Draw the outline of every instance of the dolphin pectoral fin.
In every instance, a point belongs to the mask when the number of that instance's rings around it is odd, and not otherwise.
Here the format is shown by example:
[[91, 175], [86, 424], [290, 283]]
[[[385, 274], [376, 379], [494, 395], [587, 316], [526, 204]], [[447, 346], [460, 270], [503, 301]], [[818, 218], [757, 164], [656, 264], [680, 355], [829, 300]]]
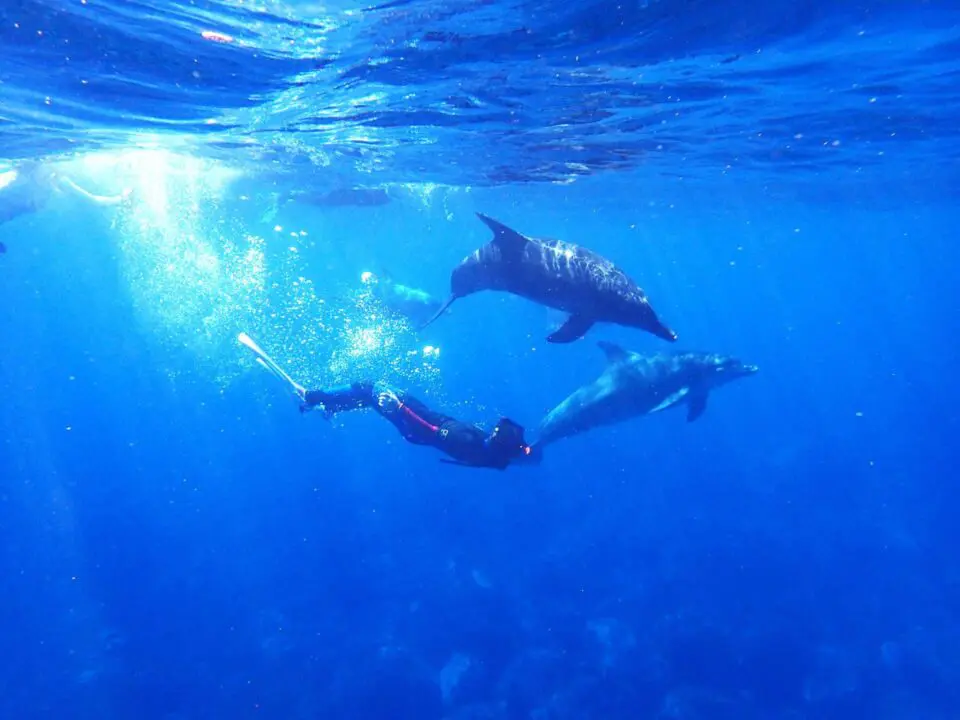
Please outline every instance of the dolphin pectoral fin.
[[609, 364], [613, 364], [622, 362], [629, 358], [629, 353], [622, 347], [614, 343], [607, 341], [600, 341], [596, 344], [604, 353]]
[[582, 337], [592, 326], [596, 322], [592, 318], [579, 315], [571, 315], [564, 324], [547, 337], [547, 341], [553, 343], [570, 343]]
[[444, 313], [457, 298], [457, 295], [451, 295], [440, 307], [431, 318], [417, 328], [417, 329], [421, 331], [430, 325]]
[[495, 235], [491, 242], [500, 248], [503, 257], [508, 260], [516, 259], [520, 256], [529, 240], [523, 235], [503, 224], [477, 211], [478, 218], [485, 223]]
[[708, 394], [706, 391], [699, 391], [691, 394], [688, 403], [687, 422], [694, 422], [706, 411]]
[[669, 396], [657, 406], [648, 411], [648, 414], [651, 414], [662, 411], [674, 406], [683, 400], [689, 392], [689, 387], [685, 387]]

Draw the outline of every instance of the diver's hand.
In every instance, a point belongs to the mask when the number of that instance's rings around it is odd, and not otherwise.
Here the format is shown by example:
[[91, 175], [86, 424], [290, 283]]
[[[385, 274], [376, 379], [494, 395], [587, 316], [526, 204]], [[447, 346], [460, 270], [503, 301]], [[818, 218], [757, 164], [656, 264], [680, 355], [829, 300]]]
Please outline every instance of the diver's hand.
[[387, 390], [380, 393], [377, 398], [378, 406], [384, 413], [391, 413], [395, 412], [400, 408], [401, 402], [395, 393], [389, 390]]

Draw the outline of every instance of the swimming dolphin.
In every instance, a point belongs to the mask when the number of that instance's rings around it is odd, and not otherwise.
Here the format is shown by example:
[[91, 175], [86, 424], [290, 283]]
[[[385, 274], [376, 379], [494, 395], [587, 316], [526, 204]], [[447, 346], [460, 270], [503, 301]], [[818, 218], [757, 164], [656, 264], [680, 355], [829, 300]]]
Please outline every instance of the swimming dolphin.
[[373, 294], [391, 310], [407, 317], [415, 324], [422, 324], [425, 320], [433, 315], [442, 304], [439, 300], [423, 290], [397, 283], [388, 271], [381, 271], [380, 276], [368, 271], [361, 274], [361, 281], [370, 287]]
[[386, 205], [393, 200], [384, 188], [342, 187], [327, 191], [300, 191], [290, 194], [288, 198], [300, 203], [329, 208], [340, 207], [369, 207]]
[[569, 318], [546, 339], [553, 343], [568, 343], [579, 339], [597, 322], [609, 322], [642, 329], [671, 342], [677, 339], [676, 333], [661, 323], [641, 288], [610, 261], [588, 249], [558, 240], [530, 238], [481, 213], [476, 214], [494, 233], [492, 240], [464, 259], [451, 274], [451, 295], [424, 327], [433, 322], [457, 299], [484, 290], [505, 291], [547, 306], [570, 313]]
[[735, 380], [755, 374], [759, 369], [734, 358], [714, 354], [692, 353], [644, 355], [627, 350], [611, 342], [602, 341], [597, 344], [606, 356], [607, 364], [603, 373], [594, 381], [576, 390], [546, 415], [537, 428], [533, 445], [537, 452], [560, 439], [586, 432], [594, 428], [618, 423], [639, 416], [651, 414], [686, 403], [688, 423], [697, 420], [705, 411], [710, 391]]

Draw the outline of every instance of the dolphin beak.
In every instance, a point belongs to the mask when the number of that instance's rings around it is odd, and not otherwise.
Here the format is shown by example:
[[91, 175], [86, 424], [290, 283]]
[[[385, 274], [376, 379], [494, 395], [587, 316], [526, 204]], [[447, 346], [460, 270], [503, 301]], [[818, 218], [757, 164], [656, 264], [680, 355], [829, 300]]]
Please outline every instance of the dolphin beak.
[[678, 334], [670, 328], [661, 323], [654, 329], [652, 331], [655, 336], [660, 338], [669, 342], [676, 342], [678, 339]]

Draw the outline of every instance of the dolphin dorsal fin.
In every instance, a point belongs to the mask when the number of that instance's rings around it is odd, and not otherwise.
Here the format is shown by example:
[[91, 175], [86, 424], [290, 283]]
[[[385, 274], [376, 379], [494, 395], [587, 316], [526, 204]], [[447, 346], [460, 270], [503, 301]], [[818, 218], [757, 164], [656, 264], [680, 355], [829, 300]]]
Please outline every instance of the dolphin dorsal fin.
[[604, 353], [609, 364], [619, 363], [625, 361], [629, 356], [629, 352], [617, 344], [607, 341], [598, 341], [597, 345]]
[[491, 243], [497, 245], [506, 256], [521, 252], [529, 240], [523, 235], [500, 222], [477, 211], [478, 218], [486, 224], [494, 234]]

